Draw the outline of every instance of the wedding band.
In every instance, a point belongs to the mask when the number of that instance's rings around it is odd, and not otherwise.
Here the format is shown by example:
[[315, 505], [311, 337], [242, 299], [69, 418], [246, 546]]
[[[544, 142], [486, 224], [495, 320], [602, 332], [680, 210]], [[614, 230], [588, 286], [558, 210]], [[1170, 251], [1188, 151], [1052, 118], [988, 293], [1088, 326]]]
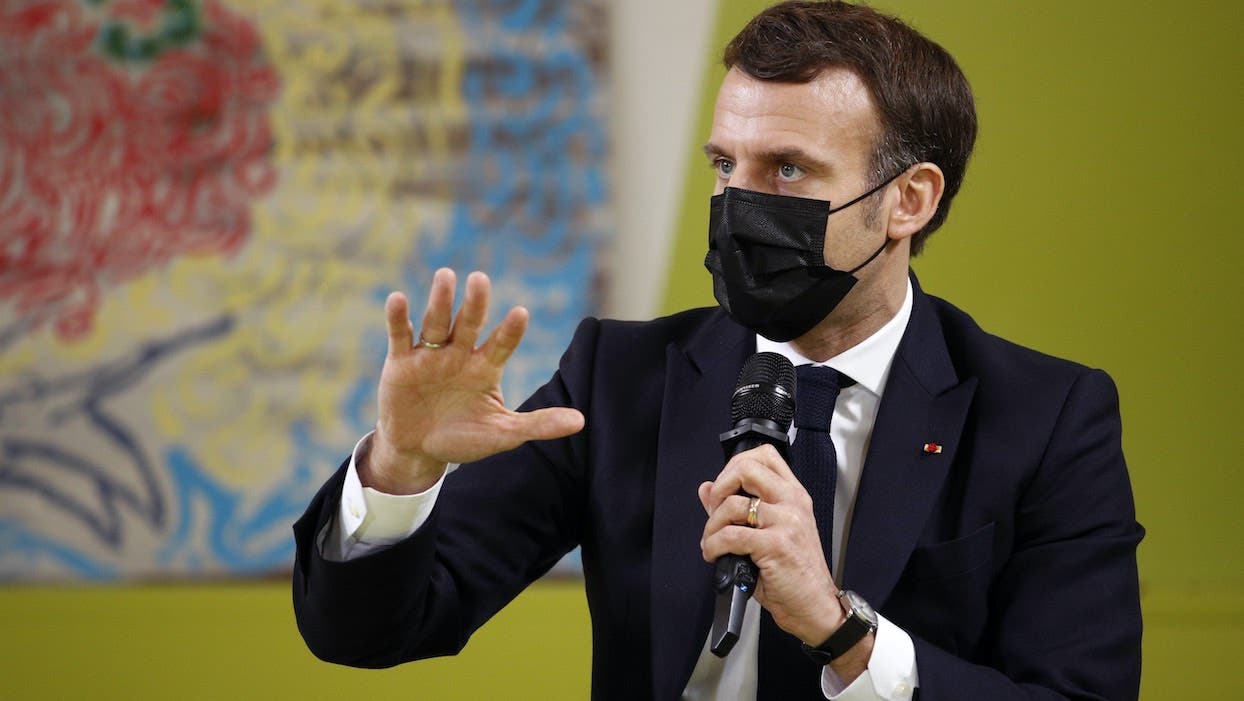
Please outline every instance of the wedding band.
[[419, 344], [429, 349], [433, 350], [442, 348], [449, 342], [447, 340], [441, 343], [435, 343], [431, 342], [424, 338], [421, 333], [419, 337]]
[[746, 522], [748, 526], [754, 528], [758, 527], [758, 508], [761, 502], [760, 497], [752, 497], [749, 503], [749, 505]]

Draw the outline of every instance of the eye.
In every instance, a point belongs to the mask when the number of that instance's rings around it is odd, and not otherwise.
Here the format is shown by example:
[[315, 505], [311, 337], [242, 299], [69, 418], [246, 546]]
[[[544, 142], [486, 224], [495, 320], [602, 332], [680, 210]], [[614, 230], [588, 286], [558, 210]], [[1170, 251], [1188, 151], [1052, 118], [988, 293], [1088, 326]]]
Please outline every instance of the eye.
[[785, 163], [780, 166], [778, 171], [779, 179], [786, 181], [794, 181], [802, 178], [804, 174], [801, 168], [793, 164]]
[[735, 164], [734, 162], [724, 158], [718, 158], [713, 161], [714, 168], [717, 172], [719, 178], [728, 179], [735, 168]]

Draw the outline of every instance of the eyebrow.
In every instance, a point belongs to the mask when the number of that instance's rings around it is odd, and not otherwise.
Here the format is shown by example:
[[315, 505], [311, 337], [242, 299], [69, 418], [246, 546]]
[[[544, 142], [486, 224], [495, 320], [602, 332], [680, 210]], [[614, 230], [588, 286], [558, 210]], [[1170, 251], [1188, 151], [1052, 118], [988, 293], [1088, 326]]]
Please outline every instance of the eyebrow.
[[[756, 154], [758, 159], [769, 163], [780, 163], [791, 162], [813, 168], [826, 170], [830, 169], [830, 165], [817, 158], [807, 151], [795, 146], [760, 151]], [[703, 146], [704, 154], [711, 159], [718, 156], [729, 157], [724, 149], [710, 141]]]

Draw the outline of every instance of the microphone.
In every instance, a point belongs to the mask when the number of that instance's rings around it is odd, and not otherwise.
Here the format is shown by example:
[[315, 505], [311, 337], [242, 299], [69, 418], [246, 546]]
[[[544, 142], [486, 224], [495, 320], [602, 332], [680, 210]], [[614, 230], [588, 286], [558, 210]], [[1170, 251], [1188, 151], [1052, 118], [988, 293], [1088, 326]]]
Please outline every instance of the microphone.
[[[766, 444], [774, 445], [785, 460], [789, 461], [787, 453], [789, 446], [788, 432], [794, 415], [796, 374], [792, 363], [780, 353], [760, 352], [749, 357], [740, 372], [731, 401], [731, 420], [735, 427], [719, 436], [726, 461], [738, 453]], [[757, 567], [748, 556], [728, 554], [721, 557], [715, 563], [714, 585], [717, 595], [710, 650], [719, 657], [726, 657], [737, 641], [741, 629], [747, 602], [753, 594], [759, 574]]]

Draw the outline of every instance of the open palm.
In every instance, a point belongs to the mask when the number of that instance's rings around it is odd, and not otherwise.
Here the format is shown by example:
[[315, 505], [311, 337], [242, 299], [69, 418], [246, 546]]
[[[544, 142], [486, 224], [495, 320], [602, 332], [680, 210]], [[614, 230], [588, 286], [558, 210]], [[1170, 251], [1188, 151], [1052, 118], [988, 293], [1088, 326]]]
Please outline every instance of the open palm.
[[528, 312], [520, 307], [513, 308], [482, 344], [476, 345], [486, 321], [491, 282], [479, 271], [468, 276], [464, 300], [456, 318], [452, 316], [455, 276], [450, 269], [436, 271], [417, 343], [405, 295], [395, 292], [388, 297], [385, 307], [389, 346], [378, 389], [379, 421], [367, 467], [359, 472], [365, 484], [390, 493], [411, 493], [429, 487], [443, 472], [447, 463], [471, 462], [516, 447], [526, 441], [562, 437], [580, 431], [585, 420], [579, 411], [567, 408], [550, 408], [524, 413], [507, 410], [499, 387], [504, 366], [520, 342], [528, 321]]

